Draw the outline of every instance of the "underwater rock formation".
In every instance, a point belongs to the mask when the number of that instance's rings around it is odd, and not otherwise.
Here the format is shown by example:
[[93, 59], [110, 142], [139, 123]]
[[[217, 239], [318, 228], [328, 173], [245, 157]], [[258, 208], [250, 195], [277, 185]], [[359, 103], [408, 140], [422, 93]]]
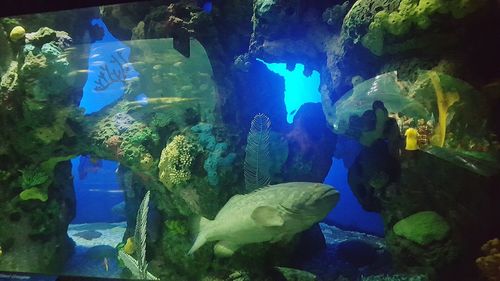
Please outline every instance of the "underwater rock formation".
[[[212, 219], [231, 197], [245, 192], [243, 165], [248, 131], [255, 114], [267, 114], [272, 124], [269, 131], [270, 184], [294, 181], [322, 182], [331, 164], [338, 135], [349, 137], [361, 147], [359, 155], [345, 155], [349, 168], [349, 185], [361, 205], [367, 210], [381, 213], [386, 227], [386, 242], [399, 274], [368, 277], [352, 274], [350, 279], [373, 280], [393, 279], [434, 280], [474, 280], [477, 276], [473, 261], [481, 245], [499, 232], [498, 152], [499, 73], [498, 6], [494, 1], [359, 0], [355, 1], [260, 0], [210, 1], [210, 11], [201, 6], [198, 0], [155, 1], [88, 9], [76, 17], [69, 11], [57, 15], [2, 19], [0, 23], [0, 139], [0, 225], [12, 226], [0, 229], [0, 269], [47, 272], [59, 266], [72, 246], [67, 244], [66, 228], [74, 214], [74, 197], [68, 160], [77, 155], [114, 160], [120, 163], [117, 174], [125, 196], [126, 231], [123, 243], [132, 236], [141, 197], [151, 191], [151, 210], [147, 246], [151, 272], [165, 280], [270, 280], [278, 265], [285, 278], [315, 278], [286, 269], [302, 244], [298, 236], [283, 244], [265, 243], [242, 247], [228, 259], [216, 259], [210, 246], [200, 248], [192, 257], [186, 255], [192, 245], [190, 220], [200, 215]], [[124, 97], [97, 113], [86, 116], [77, 107], [81, 98], [81, 87], [86, 76], [88, 46], [71, 47], [71, 43], [88, 43], [104, 36], [100, 26], [90, 26], [88, 19], [101, 16], [111, 32], [131, 48], [130, 61], [140, 76], [124, 80]], [[270, 71], [258, 58], [270, 63], [286, 63], [288, 69], [304, 63], [304, 76], [319, 71], [322, 104], [306, 104], [299, 109], [292, 125], [286, 123], [283, 79]], [[353, 267], [368, 267], [377, 262], [373, 248], [357, 241], [339, 245], [339, 254]], [[496, 274], [488, 262], [496, 258], [489, 242], [485, 258], [476, 261], [487, 277]], [[307, 236], [320, 251], [325, 248], [320, 232]], [[356, 251], [367, 253], [365, 260]], [[411, 132], [407, 142], [402, 135]]]
[[[0, 236], [3, 252], [0, 269], [4, 270], [53, 272], [60, 267], [72, 248], [66, 233], [67, 226], [74, 216], [75, 208], [75, 200], [70, 179], [71, 167], [67, 161], [77, 153], [80, 142], [77, 136], [81, 131], [80, 123], [81, 113], [76, 107], [70, 93], [76, 91], [65, 74], [73, 68], [66, 55], [72, 40], [67, 33], [42, 27], [38, 31], [27, 33], [21, 37], [19, 27], [13, 33], [16, 38], [8, 47], [15, 56], [2, 76], [0, 88], [0, 117], [4, 126], [0, 134], [2, 139], [1, 167], [2, 179], [1, 214], [0, 223], [10, 227], [1, 227]], [[3, 21], [4, 28], [10, 25]]]

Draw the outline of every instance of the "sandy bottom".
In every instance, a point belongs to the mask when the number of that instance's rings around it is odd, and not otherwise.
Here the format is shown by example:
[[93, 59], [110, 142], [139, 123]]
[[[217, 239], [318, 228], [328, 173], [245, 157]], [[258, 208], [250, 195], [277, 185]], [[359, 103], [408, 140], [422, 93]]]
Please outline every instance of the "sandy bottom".
[[116, 246], [121, 242], [127, 226], [124, 221], [119, 223], [102, 223], [80, 224], [73, 224], [68, 227], [68, 235], [76, 243], [74, 255], [67, 261], [63, 274], [66, 275], [96, 277], [103, 277], [120, 278], [123, 269], [118, 265]]
[[[68, 228], [68, 235], [76, 244], [78, 246], [89, 248], [97, 246], [106, 246], [116, 247], [122, 240], [127, 225], [126, 222], [121, 222], [119, 223], [101, 223], [79, 224], [70, 224]], [[91, 235], [96, 233], [97, 235]], [[99, 237], [94, 237], [98, 235]]]

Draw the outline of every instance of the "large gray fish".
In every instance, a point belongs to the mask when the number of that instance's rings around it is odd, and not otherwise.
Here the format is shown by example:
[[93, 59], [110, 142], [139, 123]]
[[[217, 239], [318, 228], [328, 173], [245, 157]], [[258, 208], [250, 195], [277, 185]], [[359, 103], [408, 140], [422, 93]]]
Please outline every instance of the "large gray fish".
[[226, 203], [213, 220], [201, 218], [199, 224], [199, 233], [193, 245], [189, 251], [189, 254], [193, 253], [207, 242], [212, 241], [219, 241], [214, 247], [214, 253], [219, 256], [231, 256], [237, 249], [246, 244], [269, 241], [273, 242], [290, 239], [297, 233], [303, 231], [324, 218], [335, 205], [339, 198], [339, 193], [331, 186], [319, 183], [301, 182], [290, 182], [265, 187], [245, 195], [235, 195]]

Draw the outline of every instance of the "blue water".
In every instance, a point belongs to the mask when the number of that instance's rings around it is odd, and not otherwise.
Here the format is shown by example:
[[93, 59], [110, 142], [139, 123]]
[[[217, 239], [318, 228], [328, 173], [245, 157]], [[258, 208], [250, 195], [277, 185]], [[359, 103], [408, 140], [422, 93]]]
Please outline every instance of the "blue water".
[[80, 165], [81, 156], [71, 160], [72, 166], [73, 182], [77, 200], [76, 215], [71, 224], [102, 222], [116, 222], [123, 221], [124, 217], [112, 212], [113, 207], [124, 200], [124, 193], [119, 184], [115, 171], [119, 165], [114, 161], [102, 160], [102, 167], [93, 169], [87, 172], [85, 178], [81, 179], [78, 169]]
[[333, 163], [327, 176], [323, 182], [334, 186], [340, 193], [340, 199], [333, 211], [329, 213], [325, 220], [326, 223], [335, 225], [346, 230], [351, 230], [368, 233], [379, 236], [383, 236], [384, 234], [383, 220], [379, 213], [365, 211], [361, 206], [352, 192], [347, 180], [348, 170], [344, 165], [344, 161], [333, 157]]
[[[101, 19], [93, 19], [90, 24], [96, 25], [103, 29], [104, 33], [103, 38], [94, 42], [91, 46], [88, 61], [89, 68], [88, 71], [88, 78], [83, 89], [83, 97], [80, 103], [80, 107], [84, 108], [86, 114], [91, 114], [114, 102], [122, 97], [124, 92], [124, 80], [133, 78], [138, 76], [138, 74], [129, 62], [130, 48], [114, 37]], [[105, 76], [100, 81], [108, 81], [108, 83], [99, 84], [99, 77]], [[106, 67], [108, 71], [102, 69]]]
[[[324, 221], [327, 223], [332, 224], [347, 230], [353, 230], [372, 234], [380, 236], [384, 235], [383, 221], [380, 214], [365, 211], [361, 206], [352, 192], [347, 181], [347, 174], [348, 170], [341, 159], [334, 158], [329, 173], [323, 182], [333, 186], [340, 192], [341, 196], [337, 205]], [[287, 122], [292, 124], [294, 115], [303, 104], [310, 102], [321, 102], [321, 96], [318, 90], [320, 83], [319, 73], [314, 70], [310, 77], [303, 76], [304, 65], [298, 63], [294, 70], [290, 71], [286, 69], [286, 64], [282, 63], [269, 63], [259, 60], [266, 64], [268, 69], [282, 76], [285, 81], [285, 103], [287, 111]], [[338, 147], [344, 146], [342, 149], [342, 158], [351, 163], [359, 152], [360, 147], [352, 144], [354, 143], [339, 138]], [[347, 167], [351, 164], [347, 162]]]
[[301, 106], [306, 103], [317, 103], [321, 102], [321, 96], [318, 90], [320, 83], [320, 77], [318, 72], [314, 70], [311, 76], [307, 77], [303, 75], [304, 68], [304, 64], [297, 64], [293, 71], [286, 70], [286, 63], [266, 63], [265, 61], [259, 60], [265, 64], [268, 69], [280, 75], [285, 78], [285, 92], [284, 97], [287, 113], [287, 123], [293, 123], [293, 117]]
[[[133, 78], [139, 75], [129, 63], [130, 49], [113, 36], [101, 19], [93, 19], [90, 24], [99, 26], [103, 31], [103, 37], [91, 44], [88, 62], [88, 77], [83, 89], [83, 96], [79, 106], [84, 109], [87, 115], [98, 111], [120, 99], [124, 93], [124, 80]], [[97, 167], [91, 163], [79, 164], [84, 159], [80, 156], [72, 159], [72, 173], [77, 202], [76, 216], [72, 223], [114, 222], [123, 221], [123, 217], [112, 212], [113, 207], [124, 200], [124, 195], [115, 173], [119, 163], [114, 161], [102, 160], [102, 167]], [[99, 78], [109, 83], [99, 83]], [[102, 69], [107, 66], [107, 70]]]

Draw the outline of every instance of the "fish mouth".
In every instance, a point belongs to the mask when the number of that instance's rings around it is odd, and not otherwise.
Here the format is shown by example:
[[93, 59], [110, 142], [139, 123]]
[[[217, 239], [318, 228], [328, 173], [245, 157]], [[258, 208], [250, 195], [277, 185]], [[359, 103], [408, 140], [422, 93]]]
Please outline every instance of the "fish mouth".
[[336, 196], [338, 195], [338, 191], [331, 187], [327, 187], [325, 191], [324, 190], [321, 196], [322, 197]]

